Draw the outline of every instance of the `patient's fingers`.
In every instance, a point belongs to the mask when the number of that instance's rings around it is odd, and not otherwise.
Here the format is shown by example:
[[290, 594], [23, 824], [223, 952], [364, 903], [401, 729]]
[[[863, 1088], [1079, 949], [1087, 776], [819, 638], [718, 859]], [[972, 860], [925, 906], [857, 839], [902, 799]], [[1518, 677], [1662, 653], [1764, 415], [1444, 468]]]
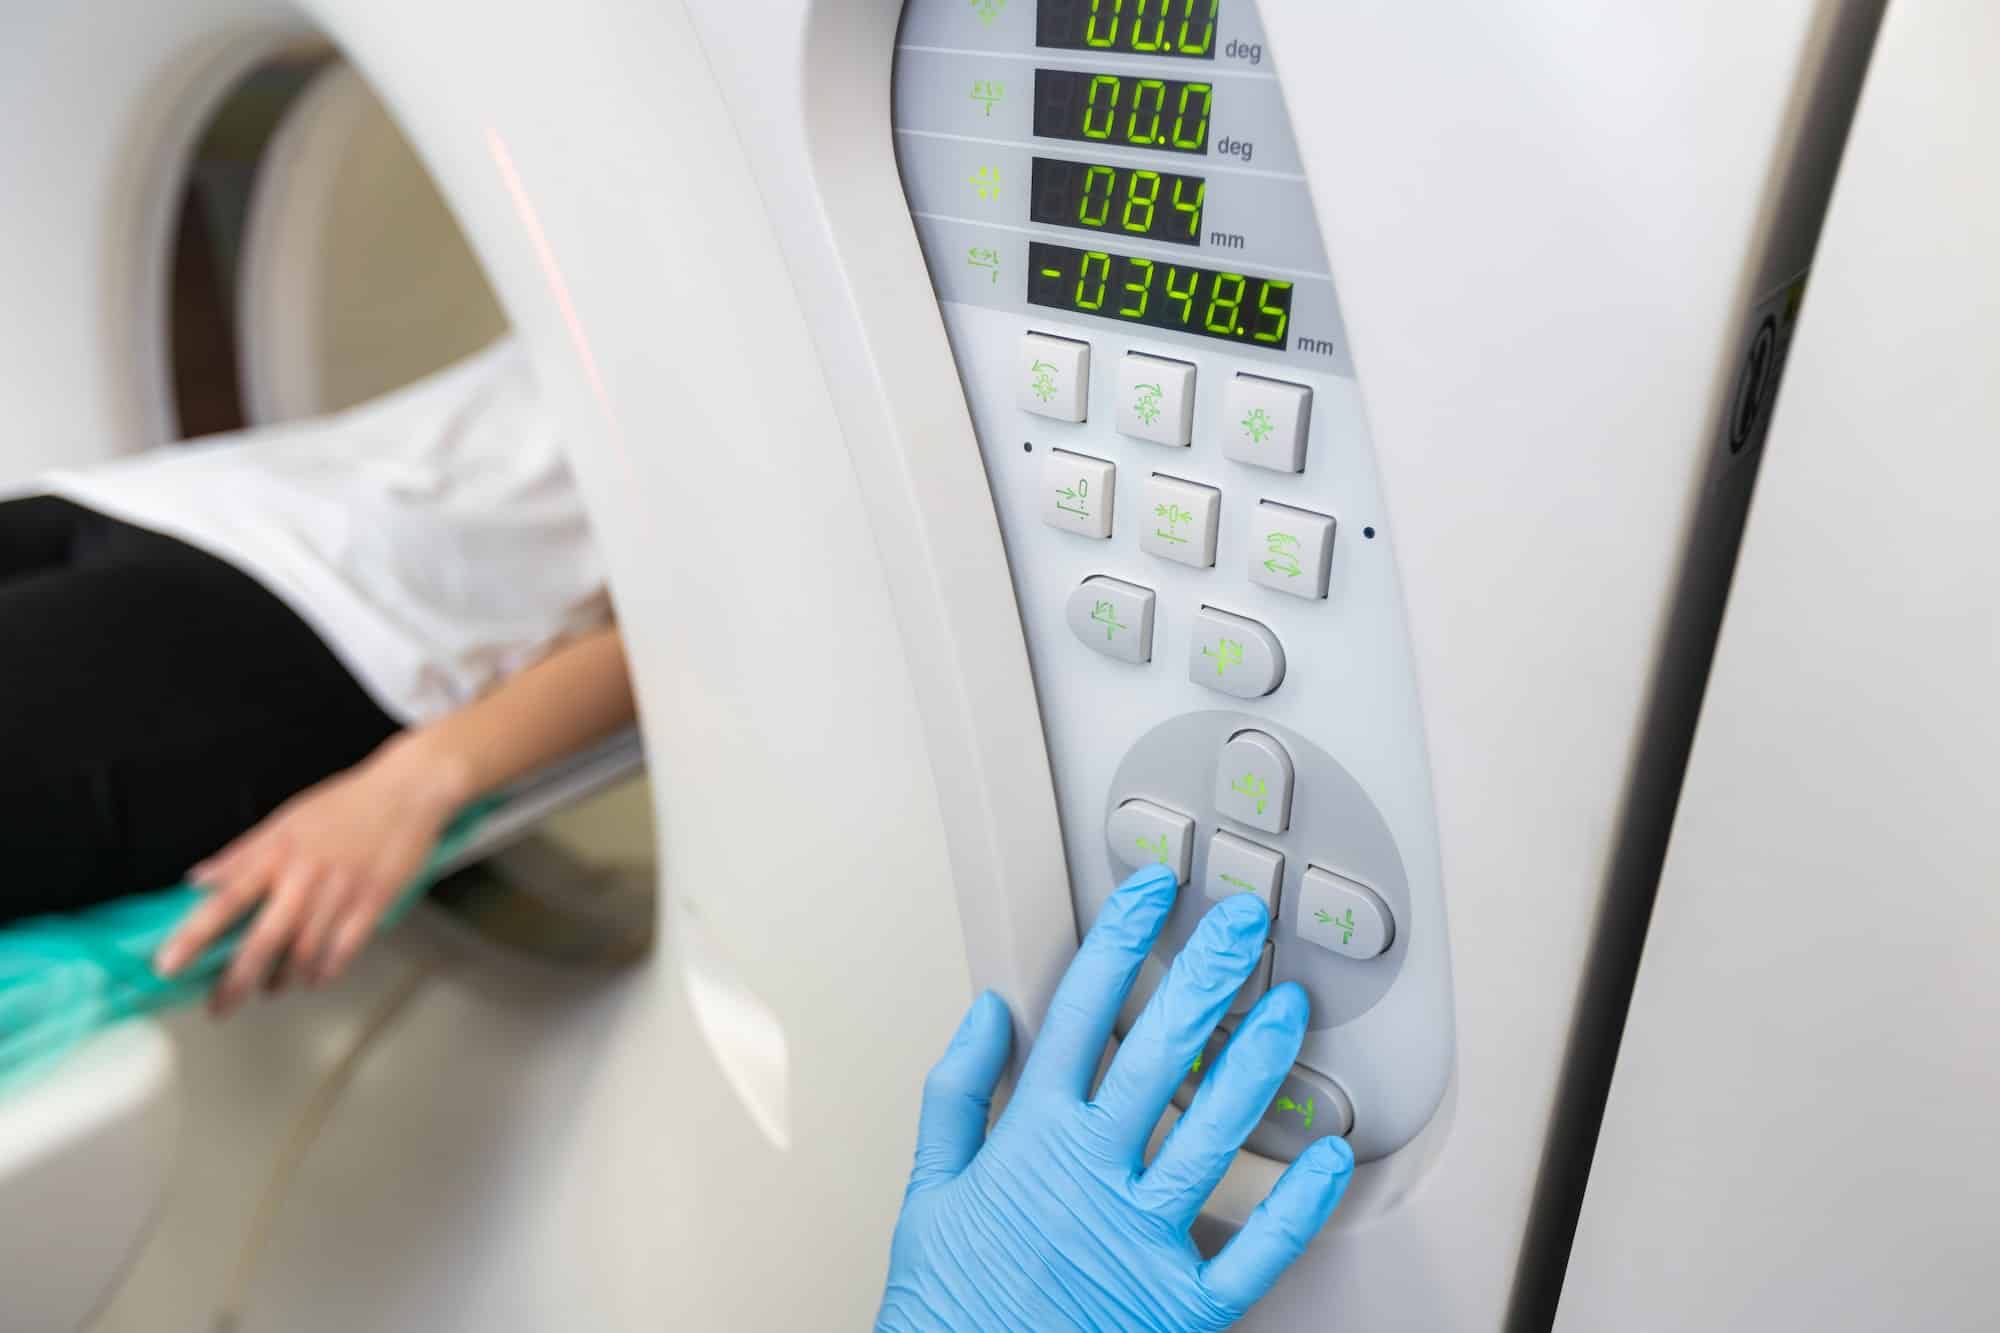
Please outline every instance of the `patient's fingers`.
[[333, 937], [333, 942], [320, 974], [321, 981], [330, 982], [340, 978], [373, 933], [388, 905], [378, 894], [364, 894], [357, 897], [341, 921]]
[[215, 992], [212, 1006], [220, 1017], [228, 1015], [258, 986], [296, 933], [311, 903], [311, 894], [317, 882], [318, 868], [306, 862], [288, 867], [236, 953], [235, 958]]
[[155, 970], [163, 977], [175, 974], [199, 957], [212, 943], [239, 920], [267, 890], [282, 849], [274, 845], [262, 845], [227, 874], [211, 882], [210, 891], [174, 932], [154, 957]]
[[309, 986], [319, 981], [325, 956], [337, 921], [352, 906], [352, 878], [343, 871], [333, 871], [320, 885], [290, 956], [290, 963], [297, 976]]

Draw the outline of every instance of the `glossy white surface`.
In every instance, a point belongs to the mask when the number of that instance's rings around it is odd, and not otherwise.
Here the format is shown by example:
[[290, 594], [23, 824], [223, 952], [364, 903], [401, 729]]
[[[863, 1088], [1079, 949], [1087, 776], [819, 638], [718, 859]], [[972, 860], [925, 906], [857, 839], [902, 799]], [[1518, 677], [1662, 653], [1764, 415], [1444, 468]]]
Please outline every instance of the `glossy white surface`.
[[1989, 295], [2000, 282], [2000, 186], [1991, 167], [2000, 138], [2000, 12], [1976, 0], [1890, 6], [1835, 197], [1757, 495], [1657, 904], [1557, 1326], [1560, 1333], [1809, 1330], [1825, 1333], [1985, 1333], [2000, 1306], [1993, 1242], [2000, 1197], [2000, 1077], [1993, 1027], [1999, 1013], [2000, 857], [1992, 835], [2000, 729], [1993, 665], [2000, 660], [2000, 383], [1992, 373], [2000, 316]]
[[6, 1293], [0, 1301], [0, 1333], [66, 1333], [79, 1328], [109, 1299], [156, 1221], [174, 1161], [180, 1109], [174, 1053], [166, 1037], [151, 1022], [127, 1022], [88, 1038], [58, 1066], [23, 1087], [9, 1087], [0, 1097], [0, 1270]]

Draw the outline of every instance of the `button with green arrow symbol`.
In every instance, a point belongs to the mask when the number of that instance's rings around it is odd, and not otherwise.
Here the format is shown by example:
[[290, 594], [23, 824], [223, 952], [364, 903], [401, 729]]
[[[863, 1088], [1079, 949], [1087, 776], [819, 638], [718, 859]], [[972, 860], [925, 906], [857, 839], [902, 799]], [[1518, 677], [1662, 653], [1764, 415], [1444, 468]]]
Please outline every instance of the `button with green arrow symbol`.
[[1255, 518], [1256, 541], [1253, 546], [1249, 571], [1252, 582], [1312, 601], [1328, 596], [1336, 527], [1333, 517], [1265, 500], [1259, 503]]

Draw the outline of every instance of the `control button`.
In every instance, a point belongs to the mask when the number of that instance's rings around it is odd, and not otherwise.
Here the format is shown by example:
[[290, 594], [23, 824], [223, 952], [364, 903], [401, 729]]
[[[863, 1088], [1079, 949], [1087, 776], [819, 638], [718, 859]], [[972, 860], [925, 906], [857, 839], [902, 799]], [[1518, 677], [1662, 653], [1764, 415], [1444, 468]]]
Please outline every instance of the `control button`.
[[1081, 423], [1087, 419], [1090, 358], [1090, 343], [1031, 332], [1024, 337], [1016, 402], [1023, 410], [1056, 420]]
[[1328, 592], [1336, 526], [1335, 520], [1328, 516], [1263, 500], [1256, 508], [1249, 576], [1255, 583], [1307, 599], [1324, 599]]
[[1203, 606], [1195, 615], [1190, 654], [1190, 679], [1195, 683], [1239, 698], [1254, 699], [1270, 694], [1283, 682], [1286, 666], [1284, 652], [1274, 633], [1258, 622]]
[[1246, 1143], [1253, 1152], [1283, 1162], [1293, 1161], [1316, 1139], [1347, 1134], [1352, 1130], [1354, 1116], [1351, 1101], [1336, 1083], [1295, 1065]]
[[1250, 976], [1239, 989], [1226, 1012], [1227, 1016], [1239, 1016], [1247, 1013], [1268, 990], [1271, 983], [1274, 953], [1274, 947], [1268, 943], [1264, 946], [1261, 958]]
[[1066, 607], [1069, 626], [1087, 646], [1107, 656], [1124, 662], [1143, 663], [1151, 661], [1156, 595], [1152, 590], [1104, 576], [1093, 576], [1072, 592]]
[[1061, 450], [1050, 450], [1044, 464], [1043, 518], [1047, 525], [1092, 538], [1105, 539], [1111, 537], [1115, 494], [1115, 465], [1108, 461]]
[[1142, 501], [1140, 547], [1148, 553], [1195, 567], [1207, 568], [1215, 565], [1221, 494], [1215, 489], [1156, 473], [1148, 479]]
[[1369, 961], [1388, 951], [1395, 937], [1394, 917], [1380, 897], [1363, 885], [1310, 865], [1303, 876], [1295, 920], [1296, 933], [1306, 941], [1352, 959]]
[[1223, 455], [1232, 460], [1281, 472], [1298, 473], [1305, 469], [1312, 391], [1304, 386], [1239, 373], [1234, 377], [1227, 395], [1222, 441]]
[[1135, 870], [1153, 864], [1167, 865], [1174, 870], [1178, 883], [1185, 884], [1190, 876], [1195, 822], [1189, 817], [1143, 800], [1124, 802], [1107, 821], [1107, 834], [1113, 854], [1125, 865]]
[[1191, 444], [1196, 366], [1187, 363], [1130, 352], [1121, 359], [1119, 378], [1117, 428], [1120, 434], [1172, 447], [1187, 447]]
[[1223, 749], [1218, 764], [1215, 783], [1215, 802], [1223, 817], [1271, 833], [1282, 833], [1288, 828], [1293, 798], [1294, 766], [1287, 751], [1277, 740], [1260, 731], [1242, 731], [1230, 739]]
[[1243, 893], [1251, 893], [1259, 897], [1275, 918], [1284, 865], [1284, 855], [1226, 832], [1217, 832], [1210, 841], [1203, 887], [1208, 898], [1217, 901]]

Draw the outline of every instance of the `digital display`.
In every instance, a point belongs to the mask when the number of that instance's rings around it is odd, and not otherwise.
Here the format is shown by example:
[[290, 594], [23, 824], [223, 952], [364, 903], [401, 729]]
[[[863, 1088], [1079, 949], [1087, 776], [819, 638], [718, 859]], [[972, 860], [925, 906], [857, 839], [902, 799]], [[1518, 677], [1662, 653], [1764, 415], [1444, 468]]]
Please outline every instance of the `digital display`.
[[1285, 351], [1293, 298], [1293, 282], [1031, 241], [1027, 300], [1035, 305]]
[[1205, 178], [1149, 170], [1038, 157], [1033, 160], [1030, 220], [1037, 223], [1101, 231], [1152, 241], [1199, 245], [1206, 186]]
[[1209, 124], [1214, 98], [1213, 84], [1063, 70], [1037, 69], [1036, 77], [1033, 133], [1039, 137], [1206, 155], [1209, 145]]
[[1216, 22], [1220, 0], [1038, 0], [1036, 40], [1040, 47], [1214, 59]]

